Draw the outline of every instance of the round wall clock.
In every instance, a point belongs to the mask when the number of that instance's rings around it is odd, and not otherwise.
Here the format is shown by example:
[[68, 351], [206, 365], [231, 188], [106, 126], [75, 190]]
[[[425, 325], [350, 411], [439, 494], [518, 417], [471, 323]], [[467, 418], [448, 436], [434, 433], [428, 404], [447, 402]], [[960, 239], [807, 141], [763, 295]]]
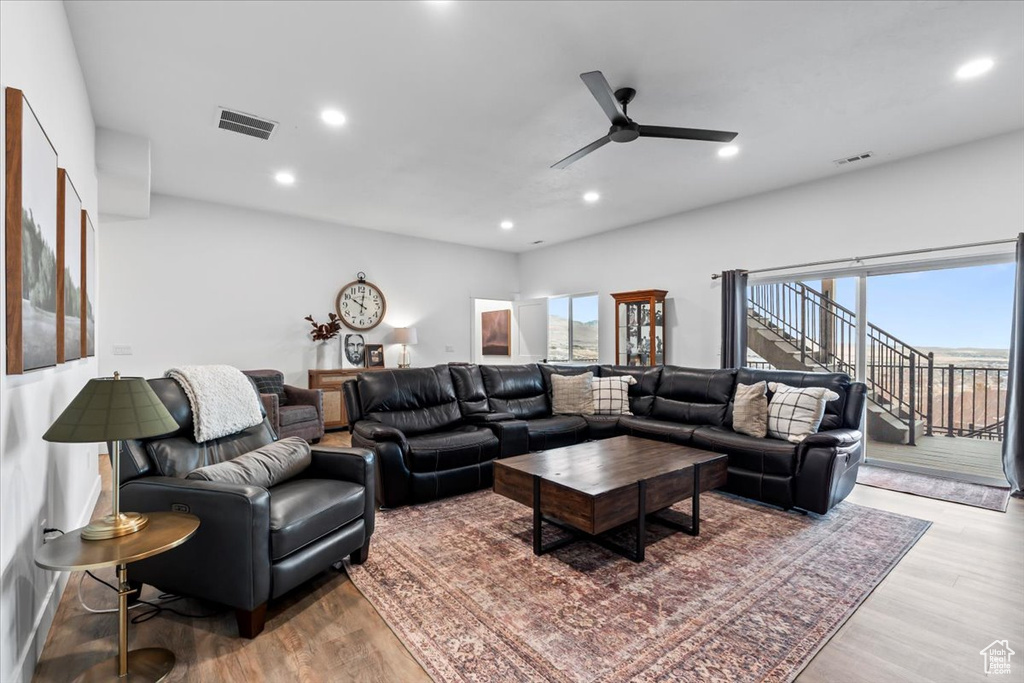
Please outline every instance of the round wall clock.
[[376, 327], [382, 320], [386, 311], [386, 300], [380, 288], [366, 280], [364, 272], [358, 272], [356, 280], [346, 285], [340, 290], [336, 299], [336, 310], [339, 317], [346, 326], [354, 330], [365, 331]]

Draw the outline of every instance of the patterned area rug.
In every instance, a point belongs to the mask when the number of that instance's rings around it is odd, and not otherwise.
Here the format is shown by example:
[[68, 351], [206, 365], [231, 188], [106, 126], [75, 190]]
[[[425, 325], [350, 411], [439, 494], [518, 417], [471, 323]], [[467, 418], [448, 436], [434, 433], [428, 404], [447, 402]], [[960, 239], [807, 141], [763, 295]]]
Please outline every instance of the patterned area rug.
[[1007, 509], [1010, 492], [1010, 487], [996, 487], [970, 483], [928, 475], [900, 471], [888, 468], [876, 467], [862, 464], [858, 471], [857, 483], [879, 488], [1003, 512]]
[[[579, 542], [538, 558], [531, 551], [532, 510], [487, 490], [464, 496], [380, 513], [368, 563], [347, 568], [351, 579], [436, 681], [549, 681], [568, 682], [679, 681], [791, 681], [928, 528], [931, 523], [845, 502], [823, 517], [782, 511], [721, 493], [702, 495], [701, 535], [697, 538], [649, 524], [645, 563], [636, 564], [591, 544]], [[558, 530], [545, 528], [545, 542], [557, 538]], [[678, 510], [688, 512], [687, 501]]]

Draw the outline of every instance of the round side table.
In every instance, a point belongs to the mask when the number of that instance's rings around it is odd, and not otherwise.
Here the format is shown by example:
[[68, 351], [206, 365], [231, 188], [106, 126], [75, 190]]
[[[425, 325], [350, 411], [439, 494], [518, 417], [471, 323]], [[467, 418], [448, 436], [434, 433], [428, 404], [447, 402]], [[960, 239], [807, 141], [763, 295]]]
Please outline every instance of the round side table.
[[102, 540], [82, 540], [80, 528], [46, 543], [36, 552], [35, 563], [42, 568], [60, 571], [79, 571], [116, 566], [119, 586], [118, 595], [118, 655], [94, 666], [82, 673], [76, 680], [83, 682], [119, 680], [135, 682], [156, 682], [164, 679], [174, 666], [175, 658], [172, 652], [163, 648], [145, 648], [127, 651], [128, 608], [127, 600], [132, 591], [128, 585], [127, 564], [153, 556], [171, 549], [187, 541], [199, 527], [199, 519], [194, 515], [175, 512], [149, 512], [149, 524], [133, 534]]

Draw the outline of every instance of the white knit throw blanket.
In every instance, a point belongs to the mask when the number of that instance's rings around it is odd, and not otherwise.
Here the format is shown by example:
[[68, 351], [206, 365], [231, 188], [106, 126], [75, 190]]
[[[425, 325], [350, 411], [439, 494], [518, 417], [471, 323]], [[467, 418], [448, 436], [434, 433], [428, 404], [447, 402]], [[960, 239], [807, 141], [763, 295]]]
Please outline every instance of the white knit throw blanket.
[[166, 371], [165, 376], [179, 382], [189, 399], [193, 415], [195, 441], [200, 443], [239, 432], [246, 428], [259, 424], [262, 420], [258, 395], [249, 379], [239, 369], [226, 365], [179, 366]]

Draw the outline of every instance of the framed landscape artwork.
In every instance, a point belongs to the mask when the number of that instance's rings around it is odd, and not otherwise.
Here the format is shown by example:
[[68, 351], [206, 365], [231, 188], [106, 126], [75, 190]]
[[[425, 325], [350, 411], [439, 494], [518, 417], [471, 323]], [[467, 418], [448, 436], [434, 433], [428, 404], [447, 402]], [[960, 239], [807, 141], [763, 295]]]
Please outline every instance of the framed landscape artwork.
[[58, 170], [57, 201], [57, 261], [58, 265], [57, 296], [57, 363], [78, 359], [82, 357], [83, 343], [82, 339], [83, 319], [82, 313], [83, 277], [83, 234], [81, 228], [82, 202], [66, 170], [62, 168]]
[[8, 88], [5, 95], [6, 119], [6, 260], [5, 267], [6, 289], [7, 374], [21, 374], [25, 371], [57, 365], [57, 252], [58, 248], [57, 187], [57, 154], [20, 89]]
[[96, 263], [96, 238], [95, 229], [87, 212], [84, 209], [81, 213], [82, 275], [81, 305], [83, 330], [81, 338], [82, 348], [81, 353], [83, 357], [92, 357], [96, 355], [95, 344], [95, 311], [98, 292], [98, 285]]
[[510, 324], [511, 310], [486, 311], [481, 313], [481, 327], [482, 355], [489, 356], [510, 356], [511, 339], [510, 330]]

